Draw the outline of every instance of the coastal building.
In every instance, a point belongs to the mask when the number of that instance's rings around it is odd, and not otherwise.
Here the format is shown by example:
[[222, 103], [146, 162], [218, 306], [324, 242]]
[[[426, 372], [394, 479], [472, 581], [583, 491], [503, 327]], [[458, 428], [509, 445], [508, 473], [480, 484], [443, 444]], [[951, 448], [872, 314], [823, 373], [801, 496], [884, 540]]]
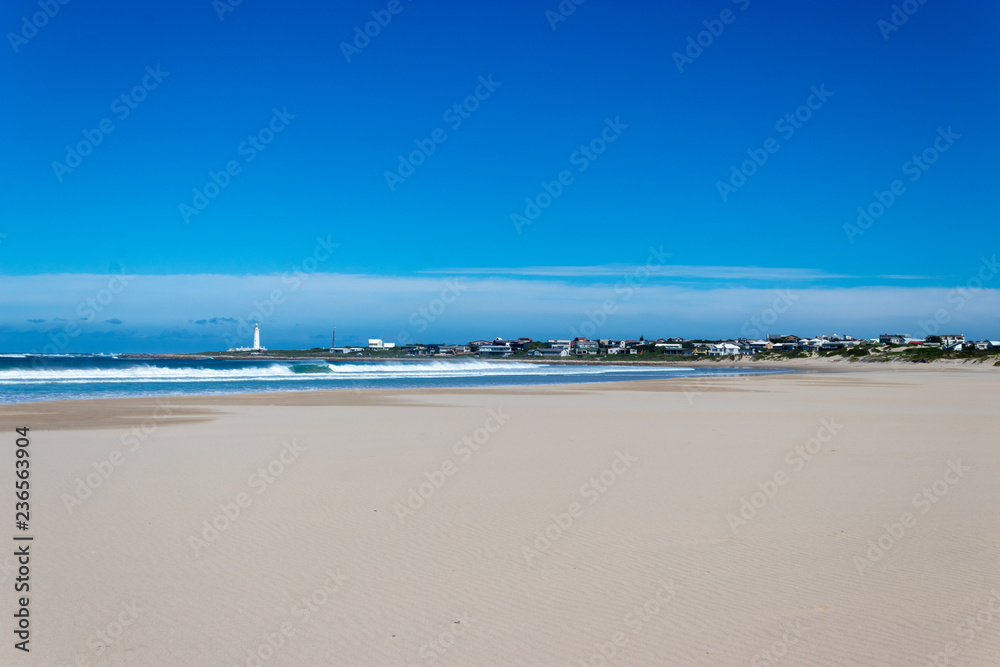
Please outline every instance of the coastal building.
[[[842, 349], [856, 346], [860, 344], [860, 341], [852, 340], [824, 340], [819, 349], [826, 351]], [[910, 341], [911, 345], [914, 341]]]
[[444, 355], [450, 355], [467, 354], [471, 352], [471, 349], [469, 345], [452, 345], [443, 345], [435, 346], [438, 348], [437, 353]]
[[537, 348], [529, 351], [527, 356], [542, 357], [566, 357], [570, 356], [569, 350], [565, 348]]
[[498, 356], [509, 356], [512, 351], [510, 345], [505, 343], [506, 344], [493, 344], [479, 345], [476, 352], [481, 355]]
[[665, 354], [672, 354], [681, 355], [689, 352], [683, 348], [683, 345], [679, 343], [662, 343], [655, 343], [653, 348]]
[[548, 339], [548, 347], [556, 349], [570, 349], [572, 345], [572, 341], [568, 339]]
[[877, 341], [882, 344], [907, 344], [905, 343], [912, 338], [908, 334], [882, 334]]
[[800, 341], [800, 349], [806, 349], [812, 351], [817, 351], [821, 349], [823, 345], [826, 341], [818, 338], [814, 338], [812, 339], [805, 339]]
[[391, 349], [396, 347], [395, 343], [387, 343], [380, 339], [368, 339], [368, 349], [373, 350], [382, 350]]
[[816, 338], [824, 340], [833, 341], [844, 341], [853, 340], [852, 336], [845, 334], [821, 334], [816, 336]]
[[964, 334], [942, 334], [940, 336], [942, 347], [946, 348], [956, 344], [965, 343], [965, 338]]
[[497, 338], [491, 343], [494, 345], [509, 345], [512, 351], [520, 351], [528, 348], [533, 341], [531, 338], [522, 337], [517, 339], [507, 339]]

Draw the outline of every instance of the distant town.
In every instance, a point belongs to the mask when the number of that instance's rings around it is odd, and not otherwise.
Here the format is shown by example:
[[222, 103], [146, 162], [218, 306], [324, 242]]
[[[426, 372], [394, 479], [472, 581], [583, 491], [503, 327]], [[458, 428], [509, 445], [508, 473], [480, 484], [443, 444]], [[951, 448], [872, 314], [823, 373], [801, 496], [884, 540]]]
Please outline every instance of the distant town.
[[669, 360], [673, 358], [737, 358], [744, 356], [775, 359], [841, 355], [851, 358], [879, 355], [919, 361], [947, 358], [982, 357], [1000, 353], [1000, 340], [967, 340], [964, 334], [945, 334], [914, 338], [907, 334], [883, 334], [877, 338], [857, 338], [844, 334], [825, 334], [809, 337], [786, 334], [771, 334], [761, 339], [702, 340], [677, 337], [649, 339], [585, 338], [535, 340], [529, 337], [513, 339], [474, 340], [464, 344], [436, 343], [416, 343], [402, 345], [376, 338], [367, 340], [367, 346], [337, 346], [334, 332], [332, 347], [298, 351], [269, 351], [260, 344], [259, 328], [255, 326], [253, 347], [231, 348], [230, 353], [248, 353], [255, 356], [294, 352], [339, 356], [420, 357], [454, 357], [461, 356], [511, 358], [572, 358], [579, 359], [640, 358], [644, 360]]

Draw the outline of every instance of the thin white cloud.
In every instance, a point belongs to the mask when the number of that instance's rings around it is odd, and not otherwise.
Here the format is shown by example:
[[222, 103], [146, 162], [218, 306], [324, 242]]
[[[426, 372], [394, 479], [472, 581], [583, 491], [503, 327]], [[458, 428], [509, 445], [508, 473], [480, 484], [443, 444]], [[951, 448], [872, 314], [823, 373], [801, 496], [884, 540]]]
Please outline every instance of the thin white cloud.
[[[829, 273], [811, 269], [744, 266], [701, 266], [664, 264], [651, 266], [652, 275], [659, 277], [722, 280], [767, 280], [810, 281], [855, 278], [859, 276]], [[470, 267], [423, 270], [418, 273], [437, 275], [479, 275], [545, 277], [620, 277], [632, 273], [642, 265], [609, 264], [586, 266], [548, 266], [476, 268]]]

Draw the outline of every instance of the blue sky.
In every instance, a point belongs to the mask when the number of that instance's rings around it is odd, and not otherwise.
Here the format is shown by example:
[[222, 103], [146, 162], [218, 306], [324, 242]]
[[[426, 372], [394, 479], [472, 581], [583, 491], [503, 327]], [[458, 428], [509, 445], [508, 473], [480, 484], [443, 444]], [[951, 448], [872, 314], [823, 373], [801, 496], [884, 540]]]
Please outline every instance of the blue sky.
[[[918, 333], [929, 318], [977, 337], [1000, 337], [998, 301], [996, 169], [1000, 9], [988, 2], [911, 4], [904, 23], [889, 3], [638, 2], [625, 5], [587, 0], [556, 22], [559, 3], [273, 2], [246, 0], [227, 11], [209, 1], [68, 3], [46, 18], [38, 2], [14, 0], [1, 8], [0, 80], [15, 102], [1, 108], [5, 158], [0, 165], [0, 337], [2, 351], [31, 351], [67, 339], [58, 351], [185, 351], [217, 348], [236, 335], [239, 320], [259, 315], [269, 346], [323, 345], [334, 322], [343, 342], [406, 336], [432, 341], [515, 335], [563, 338], [608, 310], [596, 336], [735, 336], [790, 291], [796, 298], [766, 327], [769, 332]], [[388, 17], [375, 36], [344, 49], [369, 22]], [[442, 310], [434, 300], [457, 278], [464, 287]], [[422, 146], [433, 146], [411, 173], [398, 164]], [[130, 276], [120, 291], [102, 294], [116, 273]], [[282, 298], [269, 316], [257, 309], [277, 290]], [[753, 174], [731, 180], [733, 166]], [[98, 313], [86, 299], [107, 299]], [[857, 224], [859, 206], [874, 216]]]

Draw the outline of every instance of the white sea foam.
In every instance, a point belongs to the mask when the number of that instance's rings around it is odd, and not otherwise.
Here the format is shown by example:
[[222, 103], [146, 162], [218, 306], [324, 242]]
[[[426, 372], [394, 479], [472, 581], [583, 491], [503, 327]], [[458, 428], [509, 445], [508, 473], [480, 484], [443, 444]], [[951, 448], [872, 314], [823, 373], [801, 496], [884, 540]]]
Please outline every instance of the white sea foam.
[[280, 363], [248, 367], [222, 368], [195, 368], [171, 367], [143, 364], [123, 368], [29, 369], [0, 369], [0, 384], [40, 384], [196, 382], [201, 383], [261, 381], [300, 382], [341, 380], [509, 377], [514, 376], [597, 376], [609, 373], [635, 373], [694, 370], [689, 368], [636, 366], [554, 365], [508, 362], [498, 363], [480, 360], [459, 361], [330, 363], [319, 361]]

